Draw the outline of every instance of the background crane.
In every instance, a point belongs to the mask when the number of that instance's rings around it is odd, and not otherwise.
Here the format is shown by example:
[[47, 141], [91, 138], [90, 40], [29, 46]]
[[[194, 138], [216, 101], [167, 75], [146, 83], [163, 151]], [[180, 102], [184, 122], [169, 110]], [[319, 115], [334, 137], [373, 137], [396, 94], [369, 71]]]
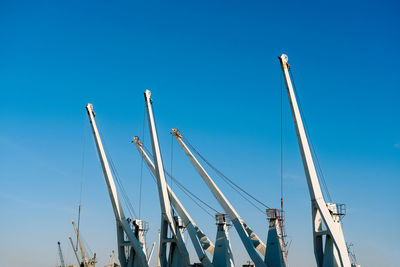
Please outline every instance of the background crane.
[[58, 252], [61, 266], [60, 264], [60, 267], [66, 267], [65, 264], [63, 254], [61, 248], [60, 241], [57, 242], [58, 246]]

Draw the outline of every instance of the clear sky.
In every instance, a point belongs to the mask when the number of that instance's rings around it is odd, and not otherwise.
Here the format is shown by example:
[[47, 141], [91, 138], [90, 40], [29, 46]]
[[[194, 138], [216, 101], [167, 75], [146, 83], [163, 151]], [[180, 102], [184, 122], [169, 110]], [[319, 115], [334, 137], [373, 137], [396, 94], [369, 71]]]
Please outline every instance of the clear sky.
[[[149, 222], [148, 245], [155, 241], [159, 222], [159, 206], [156, 186], [145, 168], [141, 176], [141, 159], [130, 140], [134, 135], [144, 136], [144, 143], [150, 148], [147, 125], [143, 129], [144, 107], [143, 90], [151, 89], [165, 166], [195, 193], [221, 211], [202, 181], [169, 133], [172, 127], [178, 127], [203, 155], [233, 180], [270, 206], [279, 207], [280, 189], [280, 112], [282, 74], [277, 56], [284, 53], [288, 55], [307, 122], [333, 201], [347, 204], [347, 214], [343, 222], [345, 239], [352, 244], [362, 267], [383, 266], [398, 266], [399, 239], [400, 139], [399, 78], [400, 10], [398, 1], [94, 1], [2, 1], [0, 6], [0, 267], [50, 267], [58, 264], [57, 241], [61, 241], [66, 262], [75, 263], [67, 237], [73, 234], [71, 219], [77, 219], [78, 203], [82, 203], [81, 230], [87, 244], [97, 255], [100, 267], [107, 263], [112, 250], [116, 250], [115, 221], [85, 110], [87, 102], [93, 103], [98, 123], [136, 213]], [[313, 254], [310, 200], [287, 98], [285, 92], [283, 110], [284, 191], [290, 266], [316, 266]], [[266, 217], [244, 201], [212, 173], [214, 178], [248, 224], [266, 241]], [[197, 206], [172, 184], [173, 188], [200, 227], [214, 240], [216, 232], [215, 220]], [[237, 265], [249, 259], [232, 227], [230, 231]], [[139, 201], [141, 177], [143, 182], [141, 206]]]

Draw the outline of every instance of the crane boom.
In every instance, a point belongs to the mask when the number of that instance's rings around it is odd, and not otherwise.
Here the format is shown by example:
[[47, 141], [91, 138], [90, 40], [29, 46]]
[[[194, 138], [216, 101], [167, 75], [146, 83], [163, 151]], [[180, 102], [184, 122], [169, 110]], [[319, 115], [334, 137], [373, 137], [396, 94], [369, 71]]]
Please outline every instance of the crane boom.
[[[324, 199], [318, 179], [305, 129], [303, 123], [293, 87], [290, 77], [288, 59], [287, 55], [283, 54], [279, 57], [284, 77], [295, 127], [306, 177], [312, 205], [314, 240], [314, 251], [316, 258], [318, 267], [323, 266], [329, 267], [338, 265], [344, 267], [350, 267], [351, 265], [347, 249], [342, 230], [339, 216], [335, 215], [337, 212], [337, 205], [330, 203], [326, 203]], [[325, 250], [322, 244], [323, 240], [321, 236], [326, 235]], [[322, 230], [321, 218], [325, 224], [326, 230]]]
[[75, 232], [77, 236], [77, 241], [79, 245], [80, 248], [82, 261], [85, 267], [89, 266], [88, 265], [88, 262], [86, 256], [85, 251], [81, 242], [80, 238], [79, 233], [73, 220], [72, 219], [72, 224], [74, 228]]
[[[151, 92], [149, 90], [145, 90], [144, 94], [147, 111], [149, 128], [150, 132], [155, 170], [159, 195], [161, 210], [161, 242], [160, 253], [161, 267], [166, 267], [167, 264], [172, 265], [179, 262], [179, 266], [189, 266], [190, 262], [188, 253], [181, 232], [176, 229], [176, 223], [173, 217], [170, 204], [162, 159], [154, 117], [152, 106]], [[177, 247], [177, 250], [170, 248], [170, 263], [167, 262], [167, 242], [170, 242], [168, 236], [168, 226], [176, 242], [171, 243], [171, 246]], [[171, 252], [175, 253], [176, 255], [171, 254]]]
[[[209, 250], [212, 254], [214, 251], [214, 246], [205, 234], [199, 228], [181, 203], [167, 183], [167, 188], [170, 200], [172, 205], [182, 219], [191, 239], [197, 255], [199, 259], [203, 264], [203, 266], [212, 266], [211, 262], [208, 258], [204, 250]], [[132, 141], [147, 164], [154, 176], [156, 175], [156, 172], [154, 164], [148, 155], [144, 150], [142, 144], [137, 136], [132, 139]]]
[[78, 263], [79, 266], [81, 262], [80, 263], [79, 257], [77, 253], [77, 250], [75, 246], [71, 237], [72, 236], [67, 237], [69, 238], [72, 248], [73, 248], [74, 254]]
[[[137, 262], [137, 267], [148, 267], [148, 262], [146, 252], [145, 243], [140, 241], [137, 237], [137, 235], [141, 234], [141, 229], [136, 229], [136, 234], [132, 229], [128, 220], [125, 216], [120, 202], [115, 184], [107, 158], [104, 149], [94, 117], [93, 105], [89, 103], [86, 107], [87, 112], [90, 122], [97, 150], [101, 164], [103, 172], [113, 209], [117, 225], [118, 254], [121, 266], [122, 267], [132, 266], [132, 264]], [[128, 252], [128, 260], [126, 254], [126, 247], [128, 246], [132, 248], [127, 250]], [[127, 240], [124, 240], [126, 236]]]
[[257, 252], [256, 249], [262, 254], [265, 255], [265, 245], [255, 233], [250, 230], [252, 233], [250, 236], [246, 230], [249, 226], [245, 226], [242, 219], [221, 191], [214, 182], [189, 149], [183, 141], [181, 135], [176, 128], [173, 128], [171, 133], [175, 138], [193, 165], [205, 182], [211, 191], [214, 196], [230, 218], [235, 228], [239, 235], [244, 246], [252, 260], [256, 266], [266, 266], [263, 260]]
[[65, 264], [64, 259], [61, 248], [60, 242], [58, 240], [58, 249], [60, 261], [61, 266], [59, 267], [66, 267]]

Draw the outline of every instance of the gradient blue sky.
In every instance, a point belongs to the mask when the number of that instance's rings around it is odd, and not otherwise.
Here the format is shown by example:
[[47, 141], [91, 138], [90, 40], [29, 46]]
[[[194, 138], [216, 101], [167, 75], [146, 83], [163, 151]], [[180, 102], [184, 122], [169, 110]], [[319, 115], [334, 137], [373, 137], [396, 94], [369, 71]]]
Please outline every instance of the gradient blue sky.
[[[92, 251], [97, 252], [100, 267], [106, 265], [111, 250], [116, 249], [115, 222], [84, 108], [88, 102], [94, 103], [98, 124], [137, 213], [139, 209], [140, 156], [129, 142], [134, 135], [142, 136], [144, 108], [143, 90], [152, 90], [158, 128], [166, 167], [171, 169], [171, 150], [173, 173], [196, 193], [221, 210], [176, 143], [171, 146], [170, 128], [177, 126], [205, 156], [227, 175], [263, 201], [276, 208], [280, 203], [280, 109], [281, 71], [277, 56], [284, 52], [288, 54], [305, 115], [333, 200], [347, 204], [348, 215], [343, 220], [345, 239], [353, 244], [361, 266], [398, 266], [400, 164], [399, 53], [400, 35], [399, 4], [395, 1], [117, 1], [9, 1], [0, 2], [0, 232], [0, 266], [54, 266], [58, 262], [56, 242], [61, 241], [66, 259], [71, 264], [74, 259], [66, 237], [73, 234], [71, 220], [76, 217], [83, 182], [81, 231]], [[286, 94], [284, 94], [284, 187], [288, 237], [291, 242], [289, 256], [291, 266], [315, 266], [312, 243], [310, 201]], [[146, 169], [143, 176], [143, 201], [141, 217], [150, 223], [148, 243], [155, 241], [159, 222], [159, 207], [156, 188]], [[265, 241], [267, 224], [264, 215], [245, 203], [216, 177], [217, 182], [245, 220]], [[214, 241], [216, 228], [213, 220], [171, 184], [197, 222]], [[230, 229], [237, 265], [249, 259], [234, 231]], [[146, 127], [144, 141], [150, 146]]]

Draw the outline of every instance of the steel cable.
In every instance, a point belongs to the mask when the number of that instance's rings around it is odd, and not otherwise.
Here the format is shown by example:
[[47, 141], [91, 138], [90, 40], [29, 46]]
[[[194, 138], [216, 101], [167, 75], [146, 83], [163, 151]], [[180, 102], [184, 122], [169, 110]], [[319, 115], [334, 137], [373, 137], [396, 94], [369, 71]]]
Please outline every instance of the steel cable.
[[237, 190], [243, 191], [242, 192], [261, 205], [268, 209], [270, 208], [269, 206], [257, 199], [245, 190], [238, 185], [225, 175], [208, 161], [205, 157], [200, 154], [196, 149], [188, 140], [188, 139], [182, 136], [182, 138], [184, 141], [198, 156], [212, 169], [229, 185], [230, 185], [232, 189], [233, 189], [253, 206], [264, 214], [264, 211], [262, 210], [258, 207], [241, 193]]

